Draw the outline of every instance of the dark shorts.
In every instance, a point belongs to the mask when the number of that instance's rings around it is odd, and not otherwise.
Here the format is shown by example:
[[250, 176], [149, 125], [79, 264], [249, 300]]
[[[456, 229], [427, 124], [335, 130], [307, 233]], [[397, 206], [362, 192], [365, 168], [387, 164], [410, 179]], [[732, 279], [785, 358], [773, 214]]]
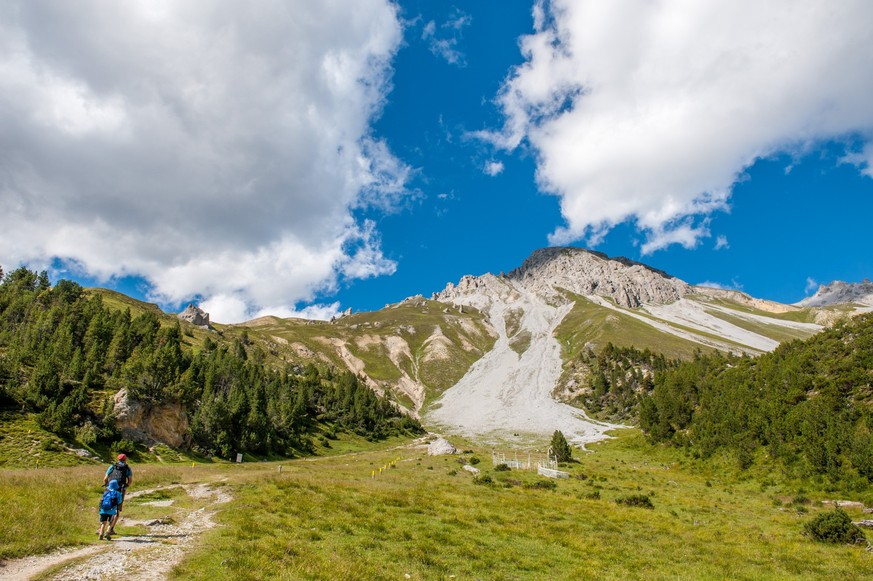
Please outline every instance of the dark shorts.
[[100, 514], [100, 521], [101, 523], [106, 522], [111, 520], [115, 515], [104, 514]]

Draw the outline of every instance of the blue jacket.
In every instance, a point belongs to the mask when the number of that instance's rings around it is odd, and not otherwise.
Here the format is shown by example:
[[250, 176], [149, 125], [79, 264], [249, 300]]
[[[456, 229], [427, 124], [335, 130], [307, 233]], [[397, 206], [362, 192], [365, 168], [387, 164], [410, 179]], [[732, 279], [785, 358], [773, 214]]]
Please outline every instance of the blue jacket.
[[[101, 499], [100, 508], [100, 515], [113, 515], [117, 514], [117, 505], [123, 500], [119, 490], [118, 481], [109, 481], [108, 488]], [[112, 504], [111, 508], [104, 508], [104, 501], [108, 501]]]

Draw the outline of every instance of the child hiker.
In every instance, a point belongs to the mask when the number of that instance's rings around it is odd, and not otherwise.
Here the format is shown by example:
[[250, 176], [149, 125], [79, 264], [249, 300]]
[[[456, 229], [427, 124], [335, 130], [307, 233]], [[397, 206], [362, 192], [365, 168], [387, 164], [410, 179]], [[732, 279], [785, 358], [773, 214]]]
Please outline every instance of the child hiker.
[[121, 500], [118, 481], [113, 480], [108, 483], [108, 488], [104, 493], [100, 505], [100, 527], [98, 530], [99, 539], [111, 540], [111, 523], [117, 514], [118, 510], [118, 506]]

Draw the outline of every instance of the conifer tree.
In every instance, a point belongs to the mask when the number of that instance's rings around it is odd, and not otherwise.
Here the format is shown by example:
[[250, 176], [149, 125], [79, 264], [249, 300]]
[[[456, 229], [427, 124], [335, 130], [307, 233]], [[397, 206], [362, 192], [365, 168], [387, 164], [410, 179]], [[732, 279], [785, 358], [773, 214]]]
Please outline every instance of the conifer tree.
[[556, 430], [552, 436], [551, 447], [553, 453], [558, 462], [567, 462], [571, 461], [572, 457], [571, 449], [565, 437], [562, 432]]

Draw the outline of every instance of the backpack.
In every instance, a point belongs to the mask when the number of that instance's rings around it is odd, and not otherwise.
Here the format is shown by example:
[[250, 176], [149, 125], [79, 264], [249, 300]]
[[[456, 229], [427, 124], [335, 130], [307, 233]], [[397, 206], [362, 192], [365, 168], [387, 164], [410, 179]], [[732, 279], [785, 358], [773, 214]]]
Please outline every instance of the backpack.
[[127, 466], [119, 463], [115, 463], [112, 468], [112, 470], [109, 475], [107, 482], [114, 480], [118, 481], [120, 489], [124, 489], [127, 483]]
[[116, 507], [118, 503], [118, 496], [115, 491], [111, 490], [105, 491], [101, 500], [100, 506], [100, 510], [108, 513]]

